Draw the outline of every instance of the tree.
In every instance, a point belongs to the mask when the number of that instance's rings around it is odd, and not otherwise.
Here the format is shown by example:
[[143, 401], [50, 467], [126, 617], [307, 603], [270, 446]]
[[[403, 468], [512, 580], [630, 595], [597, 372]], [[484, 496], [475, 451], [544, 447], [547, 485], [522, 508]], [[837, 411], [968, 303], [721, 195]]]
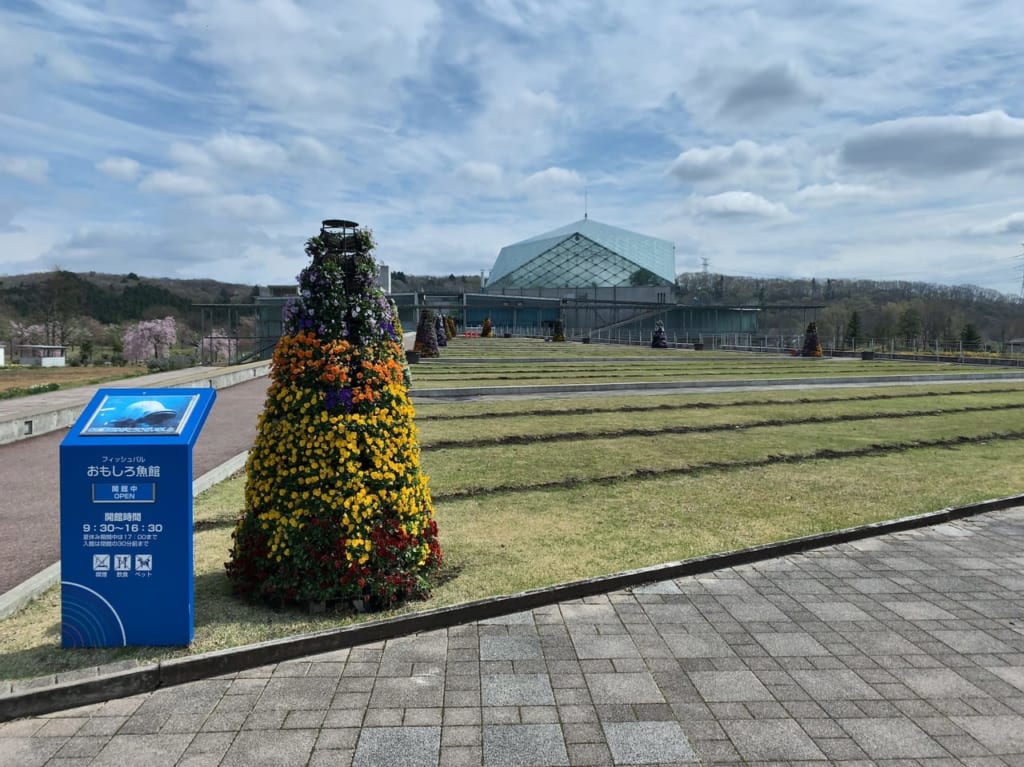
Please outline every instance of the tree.
[[905, 308], [900, 315], [897, 324], [896, 331], [899, 338], [907, 342], [915, 340], [920, 336], [922, 328], [922, 321], [920, 312], [916, 306], [911, 305]]
[[310, 262], [300, 275], [300, 294], [285, 311], [285, 332], [276, 346], [266, 404], [246, 467], [245, 509], [235, 528], [227, 575], [236, 594], [261, 598], [275, 604], [307, 604], [313, 602], [356, 602], [370, 608], [382, 608], [406, 598], [425, 596], [442, 559], [426, 476], [420, 471], [419, 448], [404, 372], [401, 330], [394, 305], [375, 284], [377, 269], [370, 232], [357, 230], [347, 234], [323, 229], [305, 245]]
[[971, 351], [977, 351], [982, 349], [982, 339], [975, 326], [971, 323], [966, 323], [961, 332], [960, 339], [964, 350]]
[[859, 311], [854, 310], [851, 314], [846, 329], [845, 338], [853, 344], [855, 349], [857, 340], [861, 335], [861, 325]]
[[162, 319], [144, 320], [128, 328], [123, 334], [122, 341], [125, 358], [131, 361], [144, 361], [148, 359], [158, 359], [167, 357], [177, 338], [177, 327], [176, 320], [169, 316]]
[[223, 328], [213, 328], [208, 336], [201, 339], [200, 346], [200, 358], [204, 364], [208, 363], [229, 362], [231, 358], [231, 348], [233, 339], [229, 338]]
[[662, 284], [662, 280], [655, 274], [649, 270], [642, 268], [631, 273], [629, 280], [630, 286], [657, 286]]

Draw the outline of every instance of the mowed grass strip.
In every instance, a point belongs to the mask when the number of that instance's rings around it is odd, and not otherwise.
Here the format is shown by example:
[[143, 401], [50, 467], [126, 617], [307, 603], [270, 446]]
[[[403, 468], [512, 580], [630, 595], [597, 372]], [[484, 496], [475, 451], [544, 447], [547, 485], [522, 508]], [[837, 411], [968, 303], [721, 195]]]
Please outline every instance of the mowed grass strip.
[[811, 405], [804, 402], [772, 402], [764, 400], [757, 407], [707, 408], [692, 410], [605, 410], [580, 414], [508, 415], [496, 422], [477, 418], [459, 422], [457, 427], [450, 421], [426, 421], [420, 424], [420, 443], [426, 449], [453, 448], [471, 448], [530, 441], [572, 441], [604, 438], [737, 429], [804, 423], [834, 423], [846, 420], [867, 420], [877, 418], [905, 419], [925, 416], [1008, 411], [1013, 418], [1024, 404], [1022, 393], [1005, 393], [985, 396], [971, 395], [903, 400], [834, 399]]
[[749, 408], [773, 405], [866, 401], [874, 402], [911, 400], [929, 398], [937, 405], [947, 402], [958, 404], [956, 398], [977, 394], [989, 396], [1007, 394], [1019, 397], [1024, 405], [1024, 384], [1011, 381], [971, 381], [958, 383], [946, 383], [923, 386], [905, 385], [887, 388], [824, 387], [820, 388], [778, 389], [767, 392], [732, 392], [689, 394], [602, 395], [596, 403], [577, 395], [553, 394], [542, 399], [532, 398], [487, 399], [459, 402], [456, 409], [450, 403], [427, 399], [418, 402], [416, 421], [422, 427], [431, 421], [463, 421], [478, 419], [520, 418], [526, 416], [588, 416], [606, 413], [637, 413], [732, 408]]
[[637, 467], [652, 471], [675, 471], [712, 462], [727, 463], [748, 463], [762, 457], [811, 455], [823, 449], [847, 452], [868, 447], [917, 441], [928, 443], [998, 433], [1014, 433], [1024, 430], [1024, 409], [1015, 409], [984, 412], [948, 413], [902, 418], [882, 417], [868, 420], [764, 426], [684, 434], [664, 433], [655, 435], [613, 437], [572, 442], [545, 441], [524, 445], [499, 445], [467, 448], [449, 447], [438, 450], [425, 450], [422, 459], [435, 493], [458, 493], [489, 492], [498, 488], [542, 486], [560, 482], [581, 482], [619, 477], [626, 480]]
[[540, 399], [517, 398], [462, 401], [454, 414], [449, 403], [428, 399], [420, 402], [415, 420], [420, 426], [437, 421], [451, 421], [492, 420], [504, 418], [582, 416], [633, 413], [642, 414], [658, 412], [753, 408], [790, 404], [804, 404], [864, 401], [881, 402], [894, 400], [908, 402], [907, 407], [912, 407], [912, 399], [932, 399], [928, 404], [957, 403], [956, 398], [972, 394], [1015, 394], [1024, 396], [1024, 384], [1000, 381], [996, 383], [979, 382], [984, 388], [972, 389], [960, 384], [943, 384], [944, 388], [902, 386], [885, 390], [876, 388], [860, 390], [848, 387], [793, 390], [777, 389], [767, 398], [761, 398], [749, 391], [712, 393], [682, 397], [678, 394], [647, 394], [643, 396], [602, 396], [599, 404], [589, 404], [564, 393]]
[[[1013, 405], [1022, 392], [1006, 385], [989, 389], [974, 383], [970, 392], [949, 388], [923, 397], [872, 401], [870, 392], [897, 393], [892, 389], [849, 389], [850, 399], [836, 401], [838, 390], [565, 399], [558, 403], [528, 400], [530, 407], [580, 404], [602, 408], [612, 427], [630, 428], [641, 415], [656, 428], [665, 412], [616, 414], [615, 407], [624, 403], [683, 404], [755, 397], [776, 401], [754, 407], [675, 410], [673, 424], [729, 425], [755, 417], [840, 415], [885, 407], [884, 418], [839, 424], [792, 424], [691, 435], [659, 434], [556, 443], [431, 450], [430, 439], [464, 437], [466, 421], [423, 423], [424, 469], [430, 473], [447, 565], [431, 601], [406, 605], [401, 612], [449, 604], [935, 509], [1020, 492], [1017, 469], [1024, 454], [1024, 441], [1019, 436], [993, 441], [987, 434], [1024, 432], [1024, 418], [1015, 407], [996, 412], [914, 415], [911, 410]], [[241, 645], [369, 619], [344, 613], [313, 618], [298, 611], [277, 611], [232, 598], [223, 568], [230, 546], [230, 526], [241, 509], [244, 480], [238, 478], [214, 488], [196, 502], [196, 641], [187, 649], [130, 648], [72, 651], [59, 650], [59, 596], [56, 588], [18, 615], [0, 623], [0, 678], [20, 679], [121, 660], [149, 661]], [[490, 435], [547, 432], [551, 416], [486, 420]], [[525, 402], [501, 402], [430, 405], [446, 413], [477, 412], [481, 404], [504, 412]], [[840, 454], [874, 447], [891, 449], [879, 457]], [[592, 424], [593, 414], [576, 415], [560, 426]], [[564, 484], [556, 489], [529, 489], [540, 480]], [[515, 494], [487, 492], [503, 483], [516, 488]], [[809, 404], [791, 400], [820, 396], [834, 401]], [[941, 449], [921, 447], [921, 443], [946, 440], [951, 444]], [[809, 459], [816, 451], [832, 451], [830, 460]], [[977, 441], [955, 445], [961, 437]], [[772, 462], [779, 456], [795, 463]]]

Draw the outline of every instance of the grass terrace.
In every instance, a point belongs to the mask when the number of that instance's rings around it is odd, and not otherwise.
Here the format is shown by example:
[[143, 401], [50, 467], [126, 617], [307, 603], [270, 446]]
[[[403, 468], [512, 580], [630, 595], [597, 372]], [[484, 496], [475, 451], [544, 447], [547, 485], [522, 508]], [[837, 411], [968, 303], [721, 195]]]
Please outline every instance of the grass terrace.
[[[948, 365], [794, 359], [519, 341], [457, 338], [439, 360], [413, 367], [423, 467], [431, 479], [446, 564], [431, 601], [406, 604], [400, 612], [425, 609], [960, 505], [1023, 492], [1018, 470], [1024, 459], [1024, 381], [1002, 380], [813, 388], [815, 370], [818, 375], [965, 372]], [[57, 588], [0, 625], [0, 679], [20, 679], [117, 661], [142, 662], [220, 649], [377, 618], [343, 610], [318, 616], [239, 602], [229, 594], [224, 568], [232, 526], [243, 504], [244, 479], [238, 476], [196, 499], [196, 640], [189, 649], [136, 648], [60, 651], [60, 608]], [[587, 382], [586, 373], [612, 380], [648, 380], [632, 371], [675, 370], [666, 379], [727, 380], [753, 376], [756, 369], [764, 379], [803, 376], [808, 387], [642, 394], [596, 393], [507, 398], [482, 396], [459, 401], [417, 400], [416, 390], [436, 385], [434, 375], [499, 384], [535, 380], [539, 370], [559, 370], [550, 357], [587, 352], [551, 377], [564, 382]], [[466, 350], [492, 358], [471, 363], [455, 361]]]
[[[937, 376], [979, 371], [949, 362], [933, 362], [862, 360], [858, 358], [808, 358], [741, 352], [710, 352], [617, 345], [544, 342], [536, 339], [457, 338], [451, 340], [440, 357], [423, 361], [413, 367], [413, 396], [424, 389], [585, 384], [670, 383], [683, 382], [690, 384], [705, 382], [719, 385], [724, 381], [768, 381], [784, 379], [856, 378], [886, 376]], [[1011, 372], [1014, 368], [986, 367], [985, 372]]]

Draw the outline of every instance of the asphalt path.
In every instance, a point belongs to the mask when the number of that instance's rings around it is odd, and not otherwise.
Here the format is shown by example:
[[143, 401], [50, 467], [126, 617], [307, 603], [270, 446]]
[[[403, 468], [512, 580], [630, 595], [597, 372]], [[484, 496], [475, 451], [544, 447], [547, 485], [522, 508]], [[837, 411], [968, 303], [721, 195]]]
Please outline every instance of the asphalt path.
[[[0, 446], [0, 594], [4, 593], [58, 561], [60, 557], [60, 508], [59, 447], [67, 430], [56, 431]], [[257, 419], [264, 406], [269, 377], [264, 376], [218, 390], [214, 405], [193, 450], [193, 480], [251, 447], [255, 439]]]

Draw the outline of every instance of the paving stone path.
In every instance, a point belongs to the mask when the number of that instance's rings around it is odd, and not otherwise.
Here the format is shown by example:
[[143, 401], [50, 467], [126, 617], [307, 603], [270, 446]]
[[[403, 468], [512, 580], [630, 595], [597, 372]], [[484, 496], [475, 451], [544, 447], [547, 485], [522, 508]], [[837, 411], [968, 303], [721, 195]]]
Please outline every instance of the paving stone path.
[[1016, 509], [648, 586], [257, 669], [49, 715], [0, 724], [0, 766], [67, 765], [189, 765], [320, 765], [368, 767], [644, 765], [1021, 765], [1024, 759], [1024, 509]]

